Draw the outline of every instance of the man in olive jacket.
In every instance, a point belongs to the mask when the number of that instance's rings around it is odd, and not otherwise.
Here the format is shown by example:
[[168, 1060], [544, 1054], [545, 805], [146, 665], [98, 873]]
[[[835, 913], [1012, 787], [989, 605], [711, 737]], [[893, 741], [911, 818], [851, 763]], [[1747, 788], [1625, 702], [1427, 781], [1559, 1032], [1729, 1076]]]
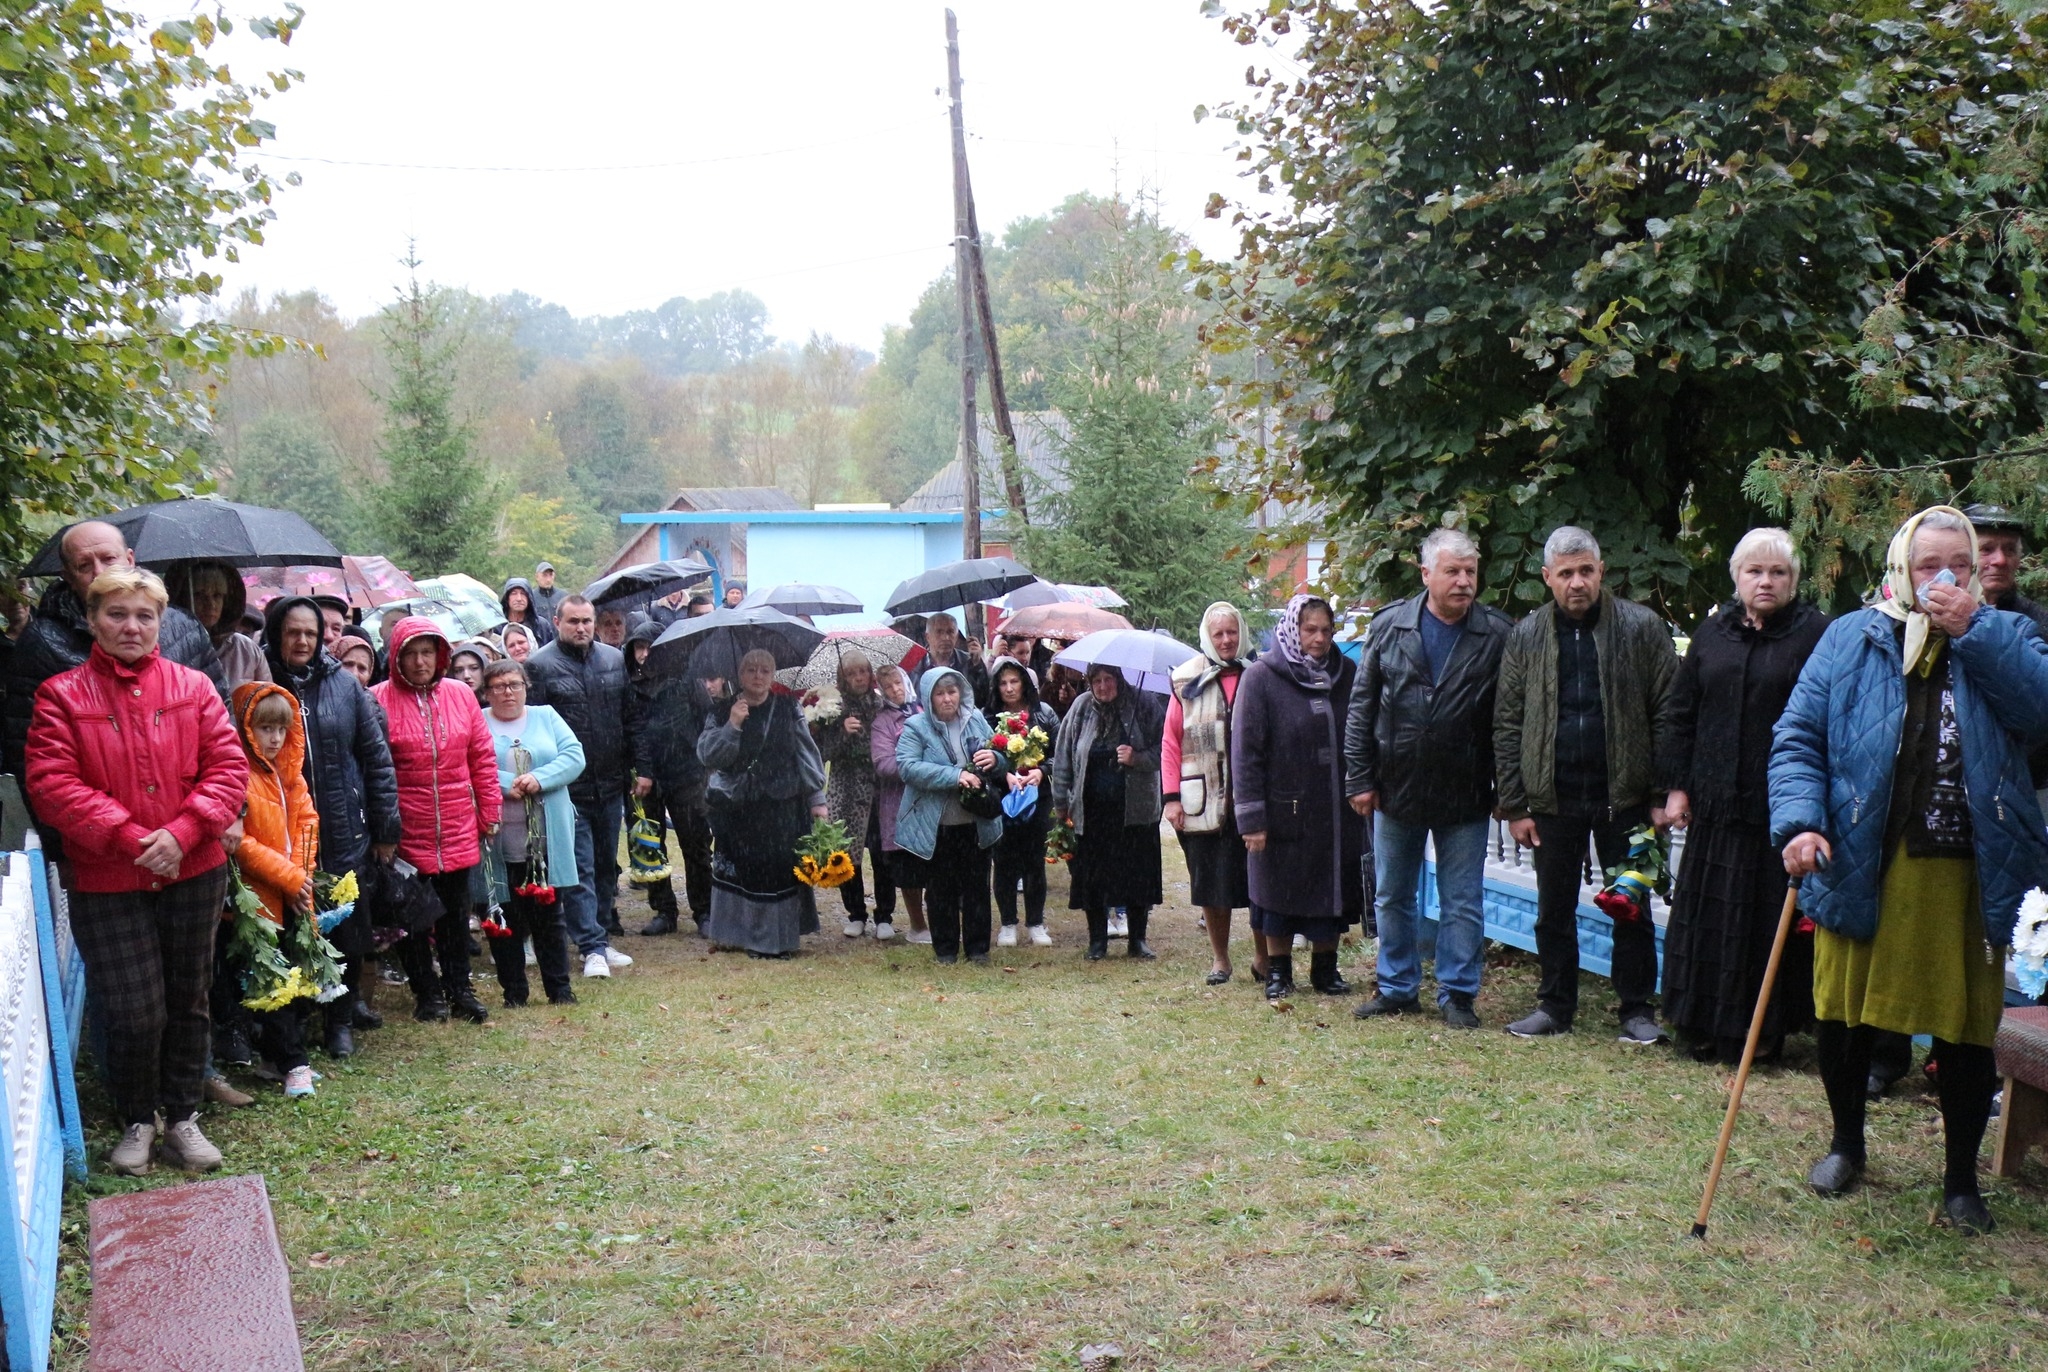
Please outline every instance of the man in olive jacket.
[[1353, 810], [1373, 823], [1378, 939], [1377, 993], [1353, 1010], [1362, 1019], [1420, 1011], [1419, 886], [1426, 843], [1434, 842], [1440, 925], [1435, 954], [1436, 1004], [1447, 1025], [1477, 1029], [1474, 1001], [1480, 989], [1484, 946], [1484, 869], [1490, 816], [1495, 806], [1493, 722], [1497, 676], [1514, 621], [1478, 600], [1479, 550], [1463, 530], [1437, 529], [1421, 548], [1422, 594], [1384, 606], [1373, 616], [1346, 718], [1346, 794]]
[[[1584, 530], [1564, 525], [1545, 541], [1543, 575], [1554, 601], [1528, 615], [1514, 630], [1503, 657], [1496, 697], [1494, 739], [1500, 812], [1518, 844], [1534, 849], [1538, 902], [1536, 937], [1541, 974], [1538, 1009], [1507, 1027], [1519, 1037], [1538, 1037], [1570, 1031], [1577, 1010], [1579, 959], [1577, 915], [1581, 872], [1590, 839], [1602, 870], [1624, 859], [1632, 830], [1665, 822], [1653, 763], [1670, 722], [1671, 687], [1678, 663], [1668, 627], [1655, 612], [1602, 590], [1604, 567], [1597, 542]], [[1624, 1042], [1646, 1044], [1664, 1041], [1652, 1004], [1657, 982], [1655, 935], [1647, 910], [1641, 920], [1614, 923], [1612, 967]]]

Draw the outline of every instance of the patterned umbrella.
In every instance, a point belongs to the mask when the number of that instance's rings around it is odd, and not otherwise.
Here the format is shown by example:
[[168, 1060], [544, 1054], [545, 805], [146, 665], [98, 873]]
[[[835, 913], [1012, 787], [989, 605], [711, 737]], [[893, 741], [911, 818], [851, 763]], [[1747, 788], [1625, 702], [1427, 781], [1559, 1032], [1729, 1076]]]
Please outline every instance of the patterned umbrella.
[[884, 626], [831, 631], [817, 647], [803, 666], [778, 672], [776, 679], [795, 690], [806, 691], [836, 685], [841, 661], [848, 656], [864, 656], [873, 666], [900, 665], [920, 650], [909, 638]]
[[1020, 635], [1071, 642], [1101, 630], [1129, 630], [1133, 627], [1126, 618], [1112, 611], [1075, 601], [1067, 601], [1040, 605], [1018, 610], [1004, 618], [998, 631], [1001, 635]]
[[259, 609], [280, 595], [335, 596], [345, 599], [352, 608], [371, 609], [421, 596], [420, 588], [410, 577], [382, 556], [343, 556], [341, 568], [312, 565], [253, 569], [243, 573], [250, 607]]

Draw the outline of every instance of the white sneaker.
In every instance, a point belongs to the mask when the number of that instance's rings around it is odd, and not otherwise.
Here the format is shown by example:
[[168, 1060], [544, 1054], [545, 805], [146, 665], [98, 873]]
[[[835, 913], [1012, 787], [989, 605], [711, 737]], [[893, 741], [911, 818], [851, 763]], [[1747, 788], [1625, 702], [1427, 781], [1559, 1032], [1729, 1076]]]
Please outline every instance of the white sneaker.
[[595, 952], [588, 955], [584, 960], [583, 975], [587, 978], [610, 978], [611, 968], [604, 952]]
[[129, 1126], [109, 1157], [109, 1166], [115, 1173], [132, 1176], [146, 1176], [153, 1170], [152, 1153], [157, 1128], [151, 1123], [137, 1123]]
[[849, 917], [844, 922], [842, 928], [843, 935], [847, 938], [852, 939], [860, 938], [865, 931], [865, 922], [855, 920]]
[[1050, 946], [1054, 943], [1047, 929], [1042, 925], [1029, 926], [1027, 931], [1030, 943], [1036, 946]]
[[1304, 949], [1309, 947], [1309, 943], [1305, 936], [1300, 934], [1293, 935], [1292, 948], [1296, 950]]
[[538, 959], [531, 940], [527, 939], [525, 943], [524, 961], [527, 967], [538, 967]]
[[896, 937], [893, 922], [885, 920], [877, 920], [874, 925], [874, 936], [877, 941], [889, 941]]
[[184, 1171], [212, 1171], [222, 1166], [223, 1154], [203, 1135], [195, 1116], [171, 1123], [166, 1130], [161, 1149], [163, 1160], [170, 1165]]
[[1015, 925], [1005, 924], [1000, 927], [995, 944], [999, 947], [1017, 947], [1017, 934]]
[[1107, 936], [1111, 938], [1127, 938], [1129, 933], [1127, 915], [1121, 912], [1111, 913], [1108, 920]]
[[603, 955], [609, 968], [615, 969], [633, 966], [634, 959], [612, 947], [607, 946]]
[[931, 933], [927, 930], [914, 930], [906, 936], [906, 943], [914, 945], [931, 945], [933, 941]]

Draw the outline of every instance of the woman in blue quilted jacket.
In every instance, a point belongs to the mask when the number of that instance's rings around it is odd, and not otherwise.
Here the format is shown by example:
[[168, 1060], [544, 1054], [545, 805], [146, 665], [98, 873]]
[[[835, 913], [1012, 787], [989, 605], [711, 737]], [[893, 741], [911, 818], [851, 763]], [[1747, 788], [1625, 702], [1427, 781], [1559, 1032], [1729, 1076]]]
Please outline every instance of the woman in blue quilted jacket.
[[1809, 1173], [1809, 1185], [1825, 1196], [1853, 1188], [1863, 1173], [1865, 1090], [1873, 1031], [1932, 1035], [1941, 1067], [1937, 1081], [1945, 1126], [1944, 1210], [1951, 1225], [1972, 1234], [1994, 1227], [1977, 1183], [1977, 1160], [1996, 1085], [1992, 1046], [2003, 1007], [2004, 965], [2022, 895], [2048, 880], [2048, 841], [2028, 770], [2027, 752], [2048, 737], [2048, 645], [2024, 617], [1982, 604], [1975, 576], [1976, 534], [1959, 511], [1938, 505], [1908, 520], [1891, 541], [1886, 577], [1874, 606], [1837, 619], [1811, 656], [1777, 726], [1769, 774], [1773, 840], [1782, 845], [1786, 870], [1802, 880], [1802, 905], [1817, 927], [1814, 951], [1815, 1044], [1835, 1128], [1829, 1152]]

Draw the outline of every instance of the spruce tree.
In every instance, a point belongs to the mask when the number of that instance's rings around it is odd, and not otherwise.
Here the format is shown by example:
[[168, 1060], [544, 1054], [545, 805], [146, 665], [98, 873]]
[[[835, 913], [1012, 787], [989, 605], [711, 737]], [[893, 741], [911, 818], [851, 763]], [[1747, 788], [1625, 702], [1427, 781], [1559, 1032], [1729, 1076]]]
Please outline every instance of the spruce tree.
[[388, 556], [415, 576], [436, 576], [479, 565], [489, 552], [494, 520], [491, 477], [474, 449], [471, 429], [453, 417], [458, 341], [449, 334], [446, 306], [436, 288], [419, 283], [416, 258], [408, 253], [408, 288], [383, 319], [383, 334], [391, 375], [389, 392], [378, 395], [387, 415], [379, 447], [388, 478], [376, 491], [372, 507]]

